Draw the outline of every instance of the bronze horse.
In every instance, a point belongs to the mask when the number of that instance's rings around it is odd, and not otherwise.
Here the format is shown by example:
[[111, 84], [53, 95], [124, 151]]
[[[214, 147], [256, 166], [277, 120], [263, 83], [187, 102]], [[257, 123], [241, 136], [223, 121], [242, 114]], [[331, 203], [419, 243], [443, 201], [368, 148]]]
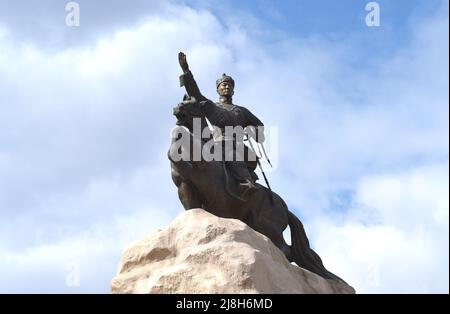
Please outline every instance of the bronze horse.
[[[302, 223], [293, 213], [289, 211], [287, 206], [280, 196], [257, 183], [258, 190], [250, 195], [245, 201], [238, 197], [238, 182], [228, 172], [223, 161], [191, 161], [193, 149], [201, 149], [206, 141], [193, 137], [192, 132], [192, 124], [193, 118], [200, 118], [203, 126], [207, 126], [205, 119], [205, 111], [214, 110], [214, 104], [208, 104], [204, 102], [199, 103], [193, 98], [186, 97], [174, 110], [174, 114], [177, 118], [177, 126], [174, 130], [172, 142], [168, 155], [171, 162], [172, 178], [177, 187], [180, 200], [186, 210], [194, 208], [201, 208], [217, 216], [238, 219], [245, 223], [252, 228], [268, 237], [286, 256], [290, 262], [294, 262], [301, 267], [317, 274], [327, 279], [332, 279], [343, 282], [339, 277], [330, 272], [325, 268], [319, 255], [311, 248]], [[289, 224], [291, 232], [291, 246], [286, 243], [283, 237], [283, 232]], [[181, 135], [190, 139], [189, 145], [175, 144]], [[174, 155], [182, 153], [186, 160], [175, 160]]]

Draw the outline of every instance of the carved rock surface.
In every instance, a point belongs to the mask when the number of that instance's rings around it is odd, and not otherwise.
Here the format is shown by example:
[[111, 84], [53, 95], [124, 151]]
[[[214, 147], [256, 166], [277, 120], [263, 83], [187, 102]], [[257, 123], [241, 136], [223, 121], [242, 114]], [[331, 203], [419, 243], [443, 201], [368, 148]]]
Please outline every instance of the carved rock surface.
[[118, 272], [111, 282], [112, 293], [309, 293], [356, 293], [351, 286], [331, 280], [327, 280], [309, 271], [289, 263], [283, 253], [265, 236], [255, 231], [239, 220], [220, 218], [201, 209], [193, 209], [181, 213], [166, 229], [155, 232], [126, 249], [120, 261]]

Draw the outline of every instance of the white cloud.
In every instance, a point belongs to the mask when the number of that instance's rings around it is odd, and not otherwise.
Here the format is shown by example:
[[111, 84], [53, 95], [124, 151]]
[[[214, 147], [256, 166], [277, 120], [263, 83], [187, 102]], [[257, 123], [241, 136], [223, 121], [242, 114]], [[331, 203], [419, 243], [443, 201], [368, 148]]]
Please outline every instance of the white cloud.
[[315, 242], [329, 268], [343, 275], [361, 293], [381, 292], [386, 293], [448, 293], [449, 237], [448, 217], [449, 213], [449, 195], [448, 164], [417, 168], [407, 172], [362, 178], [357, 187], [354, 208], [348, 213], [344, 224], [338, 226], [325, 216], [315, 218], [312, 227], [313, 234], [318, 235]]
[[[0, 137], [0, 254], [2, 258], [1, 290], [5, 292], [59, 292], [108, 292], [110, 280], [117, 265], [121, 251], [126, 243], [168, 223], [182, 208], [170, 176], [170, 168], [166, 153], [170, 140], [169, 135], [174, 122], [171, 109], [181, 98], [183, 92], [178, 86], [177, 54], [181, 47], [198, 51], [193, 57], [204, 50], [221, 56], [217, 44], [220, 25], [208, 12], [197, 12], [187, 8], [167, 6], [167, 17], [152, 16], [134, 26], [99, 40], [96, 44], [49, 52], [29, 43], [0, 41], [0, 82], [5, 88], [0, 91], [0, 103], [6, 104], [0, 117], [1, 132]], [[65, 286], [65, 267], [71, 262], [79, 263], [83, 276], [81, 286], [75, 289]], [[218, 70], [221, 58], [212, 58]]]
[[[379, 209], [380, 220], [384, 221], [388, 221], [392, 224], [401, 228], [411, 226], [418, 223], [422, 224], [429, 223], [444, 226], [447, 222], [449, 213], [448, 174], [448, 165], [444, 165], [415, 170], [415, 172], [402, 175], [382, 175], [365, 180], [360, 185], [356, 199], [356, 201]], [[404, 211], [398, 210], [401, 208], [409, 209]]]
[[[173, 218], [173, 213], [164, 210], [153, 208], [143, 208], [125, 215], [115, 215], [106, 222], [99, 222], [91, 229], [83, 231], [50, 244], [44, 244], [19, 251], [11, 250], [0, 250], [0, 258], [2, 262], [2, 268], [0, 272], [0, 291], [4, 293], [92, 293], [99, 292], [108, 293], [110, 281], [116, 273], [121, 252], [128, 245], [132, 242], [147, 235], [150, 231], [164, 228]], [[74, 270], [79, 274], [78, 279], [79, 284], [74, 285], [70, 279]]]

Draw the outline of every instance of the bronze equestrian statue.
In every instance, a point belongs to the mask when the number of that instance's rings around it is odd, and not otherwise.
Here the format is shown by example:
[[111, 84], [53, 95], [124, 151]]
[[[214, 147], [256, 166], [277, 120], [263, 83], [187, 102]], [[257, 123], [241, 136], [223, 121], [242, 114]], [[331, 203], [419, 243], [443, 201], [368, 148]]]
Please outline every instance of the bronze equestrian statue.
[[[247, 126], [259, 127], [260, 131], [263, 127], [263, 123], [246, 108], [233, 104], [232, 99], [234, 92], [234, 80], [229, 76], [223, 74], [216, 82], [216, 88], [219, 95], [219, 101], [215, 103], [219, 110], [215, 110], [208, 115], [208, 118], [212, 124], [220, 128], [222, 135], [225, 131], [225, 127], [229, 126], [233, 127], [238, 126], [246, 127]], [[244, 161], [237, 161], [235, 160], [231, 162], [225, 161], [227, 167], [235, 178], [239, 180], [239, 185], [241, 194], [250, 193], [256, 190], [255, 182], [257, 178], [256, 174], [254, 173], [255, 165]], [[180, 77], [180, 85], [185, 87], [187, 94], [199, 101], [207, 101], [211, 103], [213, 102], [202, 95], [190, 70], [184, 53], [179, 52], [179, 63], [184, 73]], [[264, 141], [264, 133], [260, 132], [260, 136], [255, 135], [257, 141], [261, 143]], [[232, 139], [221, 137], [222, 145], [225, 146], [227, 141], [233, 141], [236, 139]], [[227, 151], [223, 150], [225, 154], [227, 153], [231, 154], [237, 151]], [[235, 146], [241, 143], [234, 143]], [[248, 153], [248, 150], [243, 153]]]
[[[262, 122], [247, 109], [232, 104], [231, 98], [233, 94], [234, 82], [229, 76], [223, 76], [218, 80], [216, 85], [220, 98], [219, 103], [215, 103], [206, 98], [201, 94], [187, 65], [186, 56], [180, 52], [179, 61], [184, 73], [181, 77], [181, 85], [186, 87], [188, 93], [180, 104], [175, 107], [173, 112], [177, 120], [168, 154], [171, 163], [172, 179], [178, 189], [179, 198], [185, 209], [201, 208], [219, 217], [239, 219], [255, 230], [267, 236], [286, 256], [290, 262], [294, 262], [299, 266], [325, 278], [344, 282], [342, 279], [330, 272], [325, 268], [319, 255], [311, 248], [303, 226], [300, 220], [290, 211], [281, 197], [255, 181], [254, 163], [245, 161], [203, 160], [194, 161], [193, 156], [195, 150], [202, 151], [211, 142], [211, 138], [201, 138], [194, 136], [194, 120], [200, 121], [202, 129], [213, 123], [222, 130], [229, 123], [234, 126], [240, 123], [247, 125], [256, 124], [262, 127]], [[289, 224], [291, 232], [291, 241], [292, 245], [288, 245], [283, 238], [283, 232]], [[261, 143], [265, 139], [259, 134], [248, 134]], [[213, 145], [223, 145], [224, 138], [214, 141]]]

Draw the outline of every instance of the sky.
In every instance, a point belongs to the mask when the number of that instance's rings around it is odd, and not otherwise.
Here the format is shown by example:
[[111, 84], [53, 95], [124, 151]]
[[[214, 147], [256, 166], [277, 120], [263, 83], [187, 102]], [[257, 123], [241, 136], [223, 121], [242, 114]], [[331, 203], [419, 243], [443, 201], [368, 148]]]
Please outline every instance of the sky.
[[234, 102], [251, 110], [269, 129], [269, 154], [277, 167], [267, 172], [272, 187], [303, 222], [312, 245], [328, 269], [342, 277], [360, 293], [449, 293], [449, 83], [448, 0], [379, 0], [380, 27], [366, 26], [366, 1], [355, 0], [285, 1], [161, 1], [79, 0], [80, 26], [66, 26], [66, 1], [0, 1], [0, 293], [108, 293], [124, 247], [154, 231], [166, 227], [183, 209], [170, 176], [170, 166], [166, 155], [175, 121], [171, 111], [185, 93], [179, 85], [178, 51], [184, 51], [203, 94], [216, 99], [215, 81], [224, 71], [236, 80]]

